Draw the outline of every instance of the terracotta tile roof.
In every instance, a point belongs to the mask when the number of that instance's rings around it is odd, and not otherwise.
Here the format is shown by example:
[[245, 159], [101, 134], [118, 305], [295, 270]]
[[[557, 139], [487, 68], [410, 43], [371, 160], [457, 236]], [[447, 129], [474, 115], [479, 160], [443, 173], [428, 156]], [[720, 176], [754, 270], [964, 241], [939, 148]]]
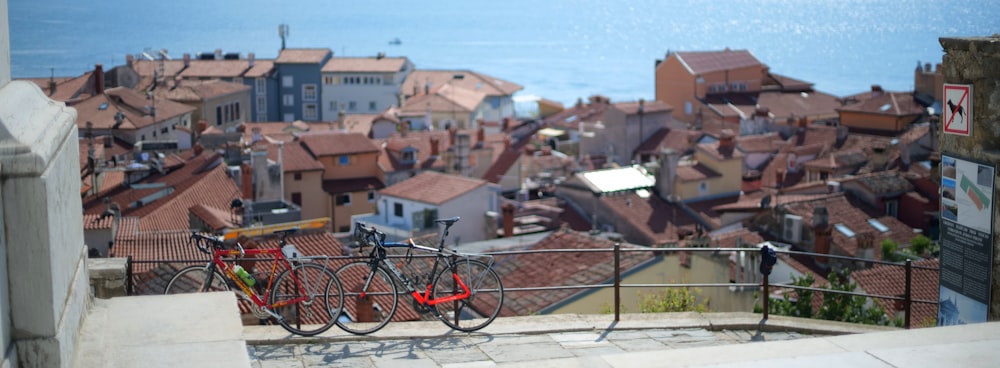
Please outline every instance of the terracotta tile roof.
[[[86, 98], [92, 96], [95, 92], [95, 83], [92, 71], [88, 71], [77, 77], [37, 78], [33, 78], [19, 79], [33, 82], [50, 98], [57, 101], [69, 102], [74, 100]], [[50, 86], [50, 82], [55, 82], [55, 89], [51, 91]]]
[[749, 67], [763, 67], [762, 63], [747, 50], [727, 50], [720, 51], [678, 52], [673, 54], [693, 75]]
[[779, 142], [783, 141], [783, 140], [778, 133], [773, 132], [771, 133], [752, 135], [745, 135], [736, 137], [737, 147], [739, 150], [745, 153], [765, 153], [769, 152], [773, 153], [778, 151], [781, 146]]
[[[302, 146], [301, 142], [288, 142], [283, 145], [283, 150], [282, 154], [284, 162], [284, 171], [287, 173], [296, 172], [319, 171], [325, 170], [323, 164], [314, 157]], [[268, 144], [268, 155], [269, 159], [278, 162], [277, 144]]]
[[[251, 89], [249, 85], [240, 84], [218, 80], [208, 80], [206, 81], [184, 81], [179, 83], [173, 87], [168, 89], [158, 89], [156, 93], [161, 96], [173, 101], [196, 102], [203, 102], [210, 99], [248, 91]], [[160, 101], [157, 101], [157, 110], [159, 111]]]
[[444, 85], [432, 90], [430, 94], [417, 95], [407, 99], [400, 108], [400, 116], [425, 116], [429, 107], [432, 112], [444, 113], [442, 112], [467, 114], [475, 111], [487, 95], [477, 91], [449, 85]]
[[768, 86], [775, 86], [784, 91], [811, 91], [814, 84], [809, 82], [774, 73], [769, 72], [762, 80], [763, 85]]
[[[449, 131], [436, 130], [438, 131], [409, 131], [405, 137], [398, 133], [381, 141], [383, 154], [379, 155], [379, 165], [387, 172], [419, 169], [424, 170], [432, 170], [444, 171], [444, 161], [439, 157], [446, 153], [451, 147]], [[485, 141], [483, 148], [492, 150], [491, 164], [499, 161], [506, 150], [504, 141], [508, 135], [504, 133], [489, 133], [484, 135]], [[407, 162], [401, 160], [403, 150], [409, 148], [415, 149], [417, 153], [415, 162]], [[456, 134], [469, 134], [474, 150], [478, 150], [477, 131], [473, 130], [456, 131]], [[438, 156], [432, 156], [432, 140], [436, 140], [438, 147]]]
[[401, 88], [403, 95], [410, 96], [424, 94], [426, 86], [429, 82], [431, 89], [447, 84], [456, 86], [467, 90], [481, 92], [488, 96], [511, 96], [516, 92], [522, 90], [523, 86], [504, 80], [469, 70], [416, 70], [408, 75]]
[[[903, 296], [905, 285], [905, 268], [901, 266], [879, 264], [870, 269], [854, 272], [851, 276], [862, 290], [867, 293], [885, 296]], [[926, 259], [912, 262], [912, 266], [927, 267], [931, 269], [912, 267], [911, 282], [911, 298], [920, 300], [937, 301], [939, 296], [939, 259]], [[911, 324], [915, 327], [930, 327], [936, 325], [938, 307], [937, 303], [919, 303], [913, 302], [911, 306]], [[871, 298], [892, 316], [898, 311], [895, 301], [878, 298]]]
[[[632, 243], [653, 246], [660, 246], [664, 244], [678, 241], [678, 228], [693, 228], [696, 222], [687, 212], [668, 203], [656, 195], [650, 195], [644, 198], [633, 192], [600, 197], [601, 203], [619, 220], [628, 222], [637, 233], [635, 238], [625, 239]], [[590, 220], [586, 218], [585, 229], [590, 229]]]
[[179, 76], [186, 79], [211, 78], [235, 78], [242, 77], [244, 73], [249, 69], [249, 60], [244, 59], [234, 60], [202, 60], [192, 59], [187, 67], [180, 71]]
[[197, 204], [189, 208], [191, 215], [196, 217], [207, 224], [212, 231], [220, 231], [226, 229], [238, 228], [238, 225], [231, 221], [233, 218], [233, 214], [228, 211], [224, 211], [219, 209], [205, 206], [201, 204]]
[[[484, 175], [484, 179], [492, 183], [498, 183], [502, 178], [518, 161], [524, 151], [524, 147], [529, 143], [530, 139], [523, 139], [502, 150], [502, 151], [493, 164]], [[537, 132], [537, 128], [532, 131]]]
[[189, 208], [198, 204], [228, 211], [232, 199], [239, 195], [239, 190], [226, 173], [225, 168], [219, 155], [206, 153], [189, 159], [184, 166], [164, 174], [154, 173], [141, 183], [159, 183], [163, 185], [151, 188], [138, 187], [118, 187], [99, 197], [84, 198], [84, 214], [98, 214], [104, 211], [104, 198], [121, 206], [123, 216], [140, 217], [139, 230], [146, 231], [189, 229]]
[[873, 114], [898, 116], [917, 115], [921, 115], [926, 113], [926, 108], [922, 105], [914, 98], [912, 93], [890, 92], [886, 92], [879, 94], [871, 95], [855, 103], [845, 105], [837, 110], [842, 111], [860, 112]]
[[[614, 275], [612, 252], [603, 252], [555, 253], [523, 254], [506, 257], [498, 257], [495, 269], [500, 275], [505, 288], [523, 288], [547, 286], [582, 286], [608, 282]], [[540, 313], [576, 295], [585, 295], [591, 293], [586, 289], [561, 289], [557, 290], [527, 291], [517, 293], [517, 297], [505, 298], [504, 307], [500, 316], [524, 315]], [[614, 243], [605, 239], [588, 236], [587, 234], [564, 229], [555, 231], [529, 249], [534, 250], [557, 249], [613, 249]], [[620, 259], [620, 268], [624, 271], [632, 269], [652, 259], [652, 252], [622, 252]], [[623, 244], [622, 249], [638, 248], [631, 245]]]
[[[381, 115], [373, 114], [347, 114], [344, 118], [344, 127], [347, 132], [352, 133], [359, 133], [368, 136], [371, 132], [373, 124], [376, 118], [381, 117]], [[335, 122], [330, 125], [333, 126], [340, 123]]]
[[720, 146], [719, 140], [714, 142], [697, 144], [696, 149], [718, 160], [742, 159], [745, 155], [740, 149], [726, 149]]
[[[818, 194], [788, 194], [757, 192], [741, 195], [737, 201], [716, 205], [711, 209], [718, 212], [727, 211], [746, 211], [744, 210], [759, 211], [768, 210], [783, 205], [792, 203], [822, 199], [831, 195], [826, 193]], [[768, 204], [762, 207], [762, 201], [765, 196], [769, 196]]]
[[183, 60], [153, 60], [137, 59], [133, 61], [133, 68], [141, 77], [153, 77], [155, 73], [160, 74], [161, 65], [163, 69], [163, 74], [158, 76], [168, 79], [171, 79], [184, 69], [184, 64]]
[[703, 132], [694, 130], [680, 129], [660, 128], [637, 148], [636, 152], [648, 154], [659, 155], [661, 149], [668, 148], [673, 149], [683, 155], [690, 154], [693, 150], [694, 145], [704, 134]]
[[400, 72], [403, 66], [406, 64], [407, 58], [403, 57], [332, 57], [323, 67], [321, 71], [325, 73], [360, 72], [383, 73], [393, 73]]
[[486, 180], [469, 178], [430, 171], [425, 171], [413, 177], [381, 190], [380, 194], [414, 201], [437, 205], [443, 204], [455, 198], [488, 184]]
[[719, 229], [721, 226], [721, 213], [716, 211], [714, 207], [722, 205], [736, 202], [740, 199], [739, 195], [728, 196], [694, 202], [684, 204], [688, 211], [696, 215], [702, 224], [706, 225], [708, 230]]
[[[111, 129], [116, 125], [115, 116], [119, 111], [124, 114], [123, 122], [117, 129], [128, 130], [137, 129], [154, 124], [153, 116], [146, 112], [146, 106], [152, 106], [152, 102], [134, 91], [119, 87], [106, 90], [105, 94], [93, 96], [73, 105], [77, 112], [77, 126], [82, 131], [86, 129], [86, 123], [91, 121], [94, 129]], [[158, 99], [156, 103], [157, 121], [164, 121], [195, 111], [194, 107], [163, 99]]]
[[874, 236], [873, 246], [875, 249], [874, 256], [880, 259], [881, 253], [878, 249], [879, 244], [886, 239], [891, 239], [898, 244], [908, 244], [914, 236], [913, 229], [894, 217], [888, 216], [883, 216], [876, 219], [889, 229], [885, 232], [881, 232], [868, 222], [872, 217], [850, 201], [840, 192], [828, 196], [822, 199], [793, 203], [785, 206], [786, 212], [802, 217], [802, 224], [808, 229], [812, 229], [812, 220], [815, 207], [826, 207], [829, 215], [828, 220], [831, 227], [837, 224], [841, 224], [856, 234], [849, 236], [836, 229], [832, 230], [832, 246], [839, 247], [848, 256], [859, 256], [858, 249], [857, 234], [864, 232], [871, 232]]
[[247, 78], [259, 78], [268, 77], [272, 75], [275, 71], [274, 64], [274, 60], [268, 60], [256, 59], [254, 65], [245, 72], [243, 76]]
[[306, 48], [295, 49], [287, 48], [288, 49], [281, 50], [278, 57], [274, 62], [277, 64], [319, 64], [325, 61], [328, 56], [332, 56], [332, 52], [328, 49], [322, 49], [316, 48], [312, 49]]
[[113, 220], [113, 216], [101, 217], [101, 214], [84, 214], [83, 219], [84, 230], [112, 229]]
[[311, 132], [300, 135], [300, 140], [308, 151], [316, 157], [366, 153], [379, 151], [380, 147], [365, 135], [358, 133], [322, 132]]
[[836, 109], [841, 106], [836, 96], [817, 91], [792, 93], [782, 92], [762, 92], [757, 97], [756, 105], [747, 105], [751, 107], [767, 107], [772, 117], [777, 121], [785, 120], [790, 117], [807, 117], [811, 119], [826, 119], [836, 117]]

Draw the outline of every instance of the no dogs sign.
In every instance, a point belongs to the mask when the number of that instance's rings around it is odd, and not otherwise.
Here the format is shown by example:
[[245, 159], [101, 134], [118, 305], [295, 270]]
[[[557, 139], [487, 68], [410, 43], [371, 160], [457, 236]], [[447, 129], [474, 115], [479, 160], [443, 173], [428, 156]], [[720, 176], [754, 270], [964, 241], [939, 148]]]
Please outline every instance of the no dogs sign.
[[944, 132], [957, 135], [970, 136], [972, 127], [972, 85], [944, 84], [944, 92], [943, 111], [942, 116], [944, 124]]

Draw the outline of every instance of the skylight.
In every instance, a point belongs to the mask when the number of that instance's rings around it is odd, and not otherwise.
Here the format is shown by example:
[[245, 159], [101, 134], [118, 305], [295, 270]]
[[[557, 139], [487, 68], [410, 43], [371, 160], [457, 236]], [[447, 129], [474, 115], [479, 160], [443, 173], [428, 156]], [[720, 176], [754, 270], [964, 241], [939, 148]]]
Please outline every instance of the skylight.
[[851, 238], [855, 236], [855, 232], [845, 225], [841, 223], [839, 223], [834, 225], [834, 226], [839, 232], [848, 237]]
[[888, 103], [886, 104], [885, 104], [880, 107], [880, 111], [882, 111], [884, 112], [889, 110], [892, 106], [892, 105]]
[[881, 223], [881, 222], [874, 218], [868, 220], [868, 223], [873, 227], [879, 231], [884, 233], [888, 231], [890, 229], [885, 225]]
[[105, 102], [101, 104], [98, 109], [102, 111], [106, 110], [109, 106], [109, 103]]
[[568, 122], [572, 122], [576, 120], [577, 118], [577, 116], [575, 115], [573, 115], [569, 117], [564, 121]]

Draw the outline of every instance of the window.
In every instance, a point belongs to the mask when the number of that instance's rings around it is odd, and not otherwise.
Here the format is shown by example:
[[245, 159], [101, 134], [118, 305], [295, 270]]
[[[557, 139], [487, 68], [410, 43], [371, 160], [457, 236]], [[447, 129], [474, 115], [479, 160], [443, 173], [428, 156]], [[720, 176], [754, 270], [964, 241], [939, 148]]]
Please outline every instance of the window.
[[338, 157], [338, 164], [342, 166], [345, 166], [350, 164], [350, 156], [346, 155], [342, 155]]
[[169, 129], [168, 127], [163, 127], [160, 132], [160, 133], [164, 134], [168, 133]]
[[699, 195], [704, 195], [708, 194], [708, 183], [706, 182], [701, 182], [699, 185]]
[[291, 76], [283, 76], [282, 79], [282, 86], [285, 88], [292, 88], [294, 85], [293, 77]]
[[283, 96], [284, 106], [294, 106], [294, 95], [290, 94], [286, 94]]
[[266, 90], [267, 82], [265, 78], [259, 78], [255, 79], [255, 86], [256, 94], [259, 95], [264, 95], [266, 94]]
[[283, 122], [293, 122], [295, 119], [294, 114], [292, 113], [285, 113], [283, 116]]
[[257, 107], [256, 105], [256, 110], [258, 114], [266, 114], [267, 110], [267, 106], [266, 102], [267, 100], [265, 96], [257, 96], [256, 101]]
[[376, 111], [376, 101], [370, 101], [369, 104], [369, 111]]
[[324, 76], [324, 85], [333, 85], [334, 83], [334, 77], [332, 76]]
[[341, 194], [337, 196], [337, 205], [342, 206], [347, 206], [351, 205], [351, 197], [350, 193], [344, 193], [346, 194]]
[[155, 138], [157, 136], [157, 132], [155, 130], [152, 132], [152, 136]]
[[302, 203], [301, 193], [299, 192], [294, 192], [292, 193], [291, 194], [291, 202], [295, 204], [296, 205], [301, 207]]
[[397, 217], [403, 217], [403, 207], [402, 203], [394, 203], [394, 216]]
[[222, 125], [223, 119], [223, 115], [222, 106], [217, 106], [216, 109], [216, 125], [218, 126]]
[[146, 137], [145, 135], [141, 135], [140, 141], [145, 141]]
[[416, 151], [411, 149], [409, 150], [405, 150], [401, 152], [402, 156], [401, 160], [405, 163], [412, 163], [417, 160], [416, 159]]
[[328, 110], [336, 112], [337, 111], [338, 111], [337, 105], [337, 101], [335, 100], [333, 100], [329, 102]]
[[234, 78], [232, 82], [238, 84], [243, 84], [243, 79], [241, 78]]
[[240, 104], [239, 102], [235, 102], [234, 107], [234, 118], [235, 120], [239, 120], [241, 115], [240, 108]]
[[374, 190], [370, 190], [367, 194], [368, 202], [370, 203], [374, 203], [375, 201], [375, 192]]
[[302, 174], [297, 172], [293, 175], [294, 182], [295, 181], [301, 181], [302, 179]]
[[228, 122], [231, 120], [231, 116], [232, 106], [230, 105], [225, 105], [223, 109], [224, 114], [224, 118], [221, 122]]
[[307, 84], [303, 86], [303, 101], [315, 101], [317, 98], [317, 86], [314, 84]]
[[318, 120], [318, 108], [317, 104], [313, 103], [308, 103], [303, 106], [303, 120]]
[[351, 111], [355, 111], [357, 108], [357, 103], [354, 101], [350, 101], [348, 105], [348, 110]]
[[687, 115], [691, 115], [692, 113], [693, 107], [691, 102], [686, 100], [684, 110], [685, 108], [685, 114]]
[[887, 200], [885, 203], [885, 213], [886, 215], [898, 218], [898, 201], [894, 199], [892, 200]]

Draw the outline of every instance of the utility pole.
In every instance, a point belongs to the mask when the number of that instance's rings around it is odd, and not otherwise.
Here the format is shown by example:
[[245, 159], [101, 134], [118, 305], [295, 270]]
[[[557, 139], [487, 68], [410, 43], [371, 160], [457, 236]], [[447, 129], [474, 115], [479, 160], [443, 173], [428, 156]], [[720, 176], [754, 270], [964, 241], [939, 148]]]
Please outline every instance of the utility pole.
[[281, 39], [281, 50], [285, 50], [286, 48], [286, 39], [289, 35], [289, 28], [288, 24], [280, 24], [279, 27], [279, 36]]

